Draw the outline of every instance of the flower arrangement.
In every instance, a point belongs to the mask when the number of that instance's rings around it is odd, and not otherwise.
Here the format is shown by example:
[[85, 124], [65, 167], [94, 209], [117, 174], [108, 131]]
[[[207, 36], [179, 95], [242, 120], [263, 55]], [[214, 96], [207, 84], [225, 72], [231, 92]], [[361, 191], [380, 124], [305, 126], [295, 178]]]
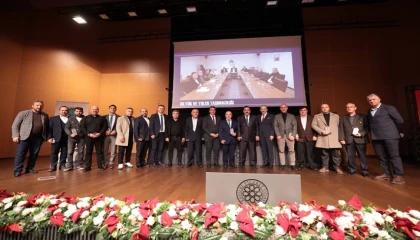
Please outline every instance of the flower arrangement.
[[126, 197], [122, 200], [102, 196], [77, 198], [72, 195], [40, 193], [33, 195], [25, 193], [10, 193], [1, 189], [0, 194], [0, 231], [5, 231], [42, 234], [47, 227], [57, 226], [60, 233], [65, 234], [76, 232], [97, 234], [97, 239], [163, 239], [167, 238], [182, 239], [287, 239], [331, 239], [335, 240], [348, 239], [417, 239], [420, 235], [420, 211], [408, 208], [405, 212], [391, 208], [385, 209], [378, 209], [371, 206], [363, 206], [356, 195], [348, 202], [340, 200], [336, 206], [330, 206], [318, 205], [313, 201], [303, 204], [294, 204], [281, 201], [277, 206], [272, 206], [261, 203], [257, 204], [230, 204], [218, 203], [214, 204], [176, 201], [164, 202], [159, 202], [158, 198], [141, 202], [135, 202], [133, 196]]

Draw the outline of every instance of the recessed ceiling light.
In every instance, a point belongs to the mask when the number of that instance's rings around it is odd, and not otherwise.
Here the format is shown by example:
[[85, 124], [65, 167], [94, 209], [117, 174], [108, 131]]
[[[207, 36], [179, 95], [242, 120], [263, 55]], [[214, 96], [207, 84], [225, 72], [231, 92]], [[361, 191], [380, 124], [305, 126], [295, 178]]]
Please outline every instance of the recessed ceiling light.
[[167, 14], [167, 10], [165, 9], [160, 9], [156, 11], [160, 14]]
[[106, 15], [108, 14], [101, 14], [99, 15], [102, 19], [107, 20], [110, 18]]
[[195, 6], [188, 6], [190, 7], [186, 7], [187, 12], [191, 13], [196, 12], [197, 12], [197, 10]]
[[313, 0], [302, 0], [302, 2], [303, 4], [308, 3], [312, 3], [315, 1]]
[[136, 17], [137, 16], [136, 12], [132, 11], [133, 12], [127, 12], [130, 17]]
[[277, 0], [270, 0], [272, 1], [267, 1], [267, 6], [276, 6], [278, 2]]
[[74, 18], [73, 16], [73, 20], [77, 22], [79, 24], [86, 24], [87, 22], [85, 19], [79, 16], [75, 16]]

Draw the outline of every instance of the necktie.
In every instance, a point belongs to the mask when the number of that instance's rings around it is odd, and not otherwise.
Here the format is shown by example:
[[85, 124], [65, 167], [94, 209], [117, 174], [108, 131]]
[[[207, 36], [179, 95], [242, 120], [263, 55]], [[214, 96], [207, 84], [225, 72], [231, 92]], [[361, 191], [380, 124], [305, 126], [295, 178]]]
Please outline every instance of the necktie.
[[212, 120], [214, 124], [215, 126], [216, 124], [215, 117], [213, 116], [212, 115]]
[[229, 119], [228, 123], [230, 129], [231, 127], [231, 121]]
[[249, 117], [247, 115], [246, 120], [246, 125], [249, 126]]
[[160, 115], [160, 132], [163, 132], [163, 115]]
[[109, 127], [112, 131], [113, 125], [112, 127], [113, 115], [110, 116], [109, 125]]
[[265, 117], [265, 113], [262, 117], [262, 120], [260, 121], [264, 121]]

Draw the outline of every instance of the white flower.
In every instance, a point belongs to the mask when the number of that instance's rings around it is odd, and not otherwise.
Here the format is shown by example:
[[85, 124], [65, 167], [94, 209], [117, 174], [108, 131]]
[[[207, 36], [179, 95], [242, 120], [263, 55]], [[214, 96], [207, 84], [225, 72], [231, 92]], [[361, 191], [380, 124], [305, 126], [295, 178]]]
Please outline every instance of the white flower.
[[153, 226], [155, 222], [155, 221], [154, 217], [150, 216], [149, 216], [146, 222], [149, 226]]
[[412, 230], [416, 237], [420, 238], [420, 232], [415, 230]]
[[227, 219], [228, 218], [224, 217], [222, 218], [218, 218], [218, 221], [223, 224], [226, 223]]
[[182, 210], [181, 209], [180, 214], [182, 216], [184, 216], [188, 214], [190, 210], [187, 208], [186, 208]]
[[31, 213], [36, 209], [33, 208], [27, 208], [23, 210], [22, 213], [23, 216], [29, 215]]
[[112, 209], [115, 205], [118, 205], [119, 201], [120, 200], [116, 200], [112, 201], [109, 205]]
[[124, 226], [119, 222], [116, 227], [118, 229], [120, 229]]
[[58, 213], [63, 211], [60, 209], [58, 209], [54, 211], [53, 214], [54, 216], [57, 212]]
[[103, 222], [104, 218], [101, 217], [101, 216], [97, 216], [93, 218], [93, 224], [96, 225], [101, 225]]
[[44, 212], [41, 212], [33, 216], [33, 220], [34, 222], [38, 222], [45, 216]]
[[311, 207], [307, 205], [301, 204], [303, 205], [299, 205], [299, 211], [303, 211], [307, 212], [311, 211]]
[[81, 209], [79, 208], [85, 208], [90, 206], [91, 205], [87, 202], [83, 201], [80, 201], [76, 204], [77, 208]]
[[315, 211], [311, 211], [311, 213], [310, 214], [306, 216], [301, 218], [301, 221], [306, 224], [310, 225], [314, 223], [316, 218], [317, 218], [317, 213], [316, 215]]
[[96, 203], [96, 207], [101, 208], [105, 207], [105, 205], [106, 205], [104, 201], [99, 201]]
[[90, 202], [91, 198], [90, 200], [90, 197], [82, 197], [84, 198], [79, 198], [79, 201], [88, 202]]
[[338, 203], [340, 206], [345, 206], [346, 205], [346, 201], [342, 200], [339, 200]]
[[324, 226], [325, 225], [321, 222], [318, 222], [316, 225], [317, 232], [320, 232], [321, 230]]
[[4, 205], [4, 203], [2, 202], [0, 202], [0, 207], [3, 207]]
[[19, 202], [18, 202], [17, 206], [20, 207], [28, 203], [26, 202], [28, 201], [21, 201]]
[[121, 211], [121, 214], [126, 214], [130, 213], [131, 209], [129, 206], [125, 206], [121, 209], [120, 213]]
[[14, 197], [9, 197], [4, 199], [1, 201], [5, 204], [12, 202], [14, 199]]
[[54, 205], [57, 204], [58, 200], [59, 199], [52, 199], [51, 198], [50, 203]]
[[379, 234], [379, 229], [375, 226], [370, 225], [368, 226], [370, 234], [375, 235]]
[[64, 211], [64, 216], [68, 218], [69, 218], [78, 210], [68, 209], [65, 213]]
[[280, 225], [276, 225], [275, 228], [275, 234], [279, 236], [283, 236], [286, 232], [285, 231]]
[[254, 216], [251, 218], [255, 226], [256, 223], [257, 225], [257, 221], [259, 220], [259, 217], [258, 216]]
[[131, 203], [130, 205], [130, 209], [131, 207], [133, 209], [138, 207], [140, 205], [133, 203]]
[[226, 209], [233, 212], [236, 212], [237, 206], [233, 204], [230, 204], [226, 206]]
[[12, 207], [13, 203], [14, 202], [9, 202], [5, 205], [4, 210], [6, 210]]
[[136, 221], [137, 217], [133, 215], [129, 215], [128, 218], [129, 220], [133, 222]]
[[104, 201], [107, 203], [110, 203], [114, 201], [116, 199], [112, 197], [105, 197]]
[[67, 206], [69, 204], [66, 202], [61, 202], [58, 206], [61, 208], [63, 208]]
[[267, 205], [265, 203], [261, 202], [259, 202], [258, 205], [260, 208], [263, 208]]
[[35, 203], [38, 204], [42, 204], [45, 200], [45, 196], [41, 196], [41, 197], [37, 199]]
[[89, 211], [83, 211], [80, 217], [82, 219], [83, 219], [89, 216], [90, 212], [89, 214]]
[[15, 207], [14, 207], [13, 211], [16, 213], [20, 213], [18, 212], [22, 211], [22, 208], [17, 206]]
[[160, 202], [156, 204], [156, 208], [159, 208], [164, 204]]
[[381, 230], [378, 232], [378, 236], [382, 238], [389, 238], [390, 236], [387, 231], [383, 230]]
[[320, 235], [320, 238], [323, 239], [328, 239], [328, 235], [325, 233], [324, 233]]
[[327, 206], [327, 210], [330, 210], [328, 211], [336, 209], [336, 207], [331, 205], [329, 205]]
[[68, 204], [67, 207], [68, 210], [72, 210], [76, 211], [77, 210], [77, 206], [73, 204]]
[[136, 218], [139, 214], [140, 216], [139, 208], [135, 208], [131, 210], [131, 215], [135, 216]]
[[137, 218], [138, 221], [143, 221], [144, 219], [142, 215], [138, 215]]
[[236, 212], [232, 211], [230, 211], [226, 213], [227, 217], [229, 217], [229, 218], [234, 220], [235, 218], [236, 220]]
[[385, 221], [389, 223], [393, 223], [394, 220], [391, 216], [387, 216], [385, 219]]
[[238, 230], [238, 223], [236, 221], [232, 221], [230, 225], [230, 229], [234, 230], [234, 231]]
[[366, 213], [365, 215], [364, 213], [363, 220], [366, 224], [366, 225], [370, 226], [371, 225], [375, 225], [375, 222], [373, 218], [373, 215], [369, 213]]
[[107, 213], [103, 210], [100, 212], [99, 212], [98, 216], [104, 217], [106, 214]]
[[98, 207], [96, 205], [94, 206], [89, 210], [92, 212], [94, 212], [98, 210]]
[[188, 219], [186, 219], [182, 221], [181, 224], [181, 228], [185, 230], [189, 230], [188, 231], [190, 230], [192, 226], [190, 222], [189, 223]]
[[220, 240], [228, 240], [228, 238], [223, 236], [223, 237], [220, 238]]
[[191, 214], [194, 219], [198, 214], [198, 212], [192, 212], [192, 214]]
[[377, 212], [375, 212], [371, 215], [373, 216], [373, 220], [378, 224], [381, 225], [383, 225], [385, 221], [384, 220], [381, 214]]
[[354, 219], [354, 217], [350, 217], [342, 216], [336, 219], [336, 222], [340, 229], [343, 231], [346, 229], [352, 229], [354, 225], [353, 223]]
[[280, 213], [281, 212], [281, 208], [278, 206], [277, 206], [273, 208], [273, 210], [276, 215]]
[[420, 211], [416, 210], [410, 210], [409, 213], [411, 216], [417, 218], [415, 219], [420, 219]]
[[176, 211], [174, 208], [170, 208], [167, 212], [169, 216], [173, 217], [177, 216], [177, 212]]

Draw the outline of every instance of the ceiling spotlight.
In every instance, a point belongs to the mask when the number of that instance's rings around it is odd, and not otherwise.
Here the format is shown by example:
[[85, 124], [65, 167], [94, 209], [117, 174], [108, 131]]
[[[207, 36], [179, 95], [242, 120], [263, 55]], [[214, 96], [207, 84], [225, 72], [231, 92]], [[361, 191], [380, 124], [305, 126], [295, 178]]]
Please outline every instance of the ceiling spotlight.
[[165, 9], [160, 9], [156, 11], [160, 14], [167, 14], [167, 10]]
[[108, 14], [100, 14], [99, 17], [100, 17], [105, 20], [111, 19], [106, 15]]
[[76, 16], [72, 18], [73, 20], [79, 24], [86, 24], [87, 22], [85, 19], [79, 16]]
[[314, 0], [302, 0], [303, 5], [304, 4], [309, 3], [314, 3]]
[[267, 1], [267, 6], [266, 4], [267, 8], [269, 6], [276, 6], [278, 2], [277, 0], [269, 0], [271, 1]]
[[197, 12], [197, 10], [195, 6], [188, 6], [190, 7], [186, 7], [187, 12], [191, 13], [196, 12]]
[[136, 17], [137, 16], [136, 12], [132, 11], [133, 12], [127, 12], [130, 17]]

